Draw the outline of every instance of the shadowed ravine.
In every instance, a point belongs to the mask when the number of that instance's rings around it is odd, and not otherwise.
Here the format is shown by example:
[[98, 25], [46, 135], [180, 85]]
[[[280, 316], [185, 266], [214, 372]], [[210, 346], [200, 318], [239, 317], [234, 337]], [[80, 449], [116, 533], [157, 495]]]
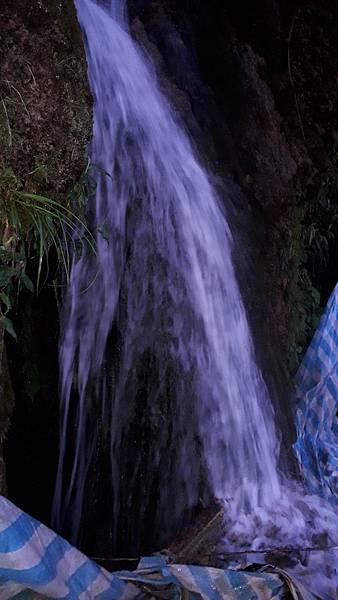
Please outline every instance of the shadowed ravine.
[[96, 194], [88, 207], [88, 221], [97, 238], [96, 254], [88, 250], [73, 264], [70, 284], [63, 310], [60, 351], [62, 419], [59, 468], [54, 503], [54, 524], [58, 530], [70, 529], [74, 541], [78, 541], [87, 504], [93, 502], [90, 494], [94, 457], [103, 446], [110, 459], [111, 480], [104, 484], [111, 492], [112, 551], [118, 552], [120, 522], [130, 514], [138, 525], [128, 534], [136, 550], [142, 544], [145, 524], [151, 521], [153, 544], [159, 546], [178, 531], [186, 515], [202, 501], [215, 497], [227, 502], [228, 538], [224, 543], [231, 548], [241, 545], [255, 547], [283, 543], [301, 544], [316, 532], [334, 531], [335, 516], [316, 499], [301, 500], [303, 493], [285, 483], [277, 470], [279, 447], [272, 406], [262, 376], [256, 364], [250, 330], [233, 267], [234, 246], [226, 215], [227, 198], [218, 198], [207, 173], [202, 168], [192, 144], [159, 89], [152, 66], [128, 34], [122, 3], [115, 0], [111, 9], [101, 7], [90, 0], [77, 0], [78, 15], [85, 39], [90, 81], [94, 99], [94, 127], [90, 153], [97, 184]]

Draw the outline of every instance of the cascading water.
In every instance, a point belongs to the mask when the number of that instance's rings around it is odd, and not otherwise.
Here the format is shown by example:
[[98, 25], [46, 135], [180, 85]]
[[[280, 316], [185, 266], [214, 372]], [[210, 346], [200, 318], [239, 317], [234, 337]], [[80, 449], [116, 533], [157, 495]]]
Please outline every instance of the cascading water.
[[[90, 154], [97, 184], [95, 197], [88, 206], [88, 220], [96, 236], [96, 253], [85, 251], [73, 265], [70, 285], [64, 309], [60, 352], [62, 413], [60, 459], [54, 504], [54, 521], [59, 530], [70, 521], [74, 540], [78, 536], [88, 490], [88, 475], [99, 437], [105, 437], [111, 459], [113, 546], [118, 541], [116, 525], [122, 512], [138, 512], [139, 522], [148, 517], [160, 543], [176, 530], [186, 512], [196, 506], [200, 497], [215, 497], [228, 500], [229, 537], [235, 546], [242, 533], [248, 546], [256, 540], [256, 548], [267, 533], [257, 532], [258, 523], [268, 523], [279, 505], [281, 529], [286, 532], [292, 514], [295, 539], [303, 540], [310, 523], [301, 506], [292, 506], [295, 495], [286, 495], [277, 470], [278, 446], [271, 403], [255, 360], [252, 341], [233, 266], [234, 245], [222, 205], [185, 132], [160, 91], [151, 64], [131, 38], [125, 21], [123, 1], [113, 0], [112, 6], [100, 6], [91, 0], [76, 0], [79, 20], [84, 33], [91, 86], [94, 98], [94, 128]], [[69, 422], [75, 423], [75, 443], [70, 442]], [[67, 454], [72, 456], [69, 477], [65, 477]], [[134, 428], [141, 420], [143, 432]], [[143, 534], [133, 529], [134, 539]]]

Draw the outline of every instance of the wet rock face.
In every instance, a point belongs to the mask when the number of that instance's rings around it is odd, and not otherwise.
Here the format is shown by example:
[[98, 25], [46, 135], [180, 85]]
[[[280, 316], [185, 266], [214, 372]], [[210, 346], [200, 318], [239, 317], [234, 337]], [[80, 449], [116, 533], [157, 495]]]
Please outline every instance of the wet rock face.
[[[253, 331], [257, 355], [275, 402], [276, 419], [283, 434], [285, 448], [290, 448], [294, 434], [291, 401], [290, 380], [316, 327], [316, 321], [337, 278], [337, 242], [328, 239], [327, 264], [307, 243], [313, 227], [326, 238], [331, 216], [323, 217], [323, 206], [333, 195], [334, 182], [338, 183], [329, 166], [337, 162], [332, 135], [337, 128], [337, 119], [329, 108], [337, 94], [333, 87], [337, 38], [335, 8], [329, 0], [317, 2], [266, 0], [255, 0], [248, 5], [241, 0], [234, 2], [187, 0], [129, 0], [128, 5], [133, 34], [153, 59], [164, 92], [190, 132], [207, 166], [227, 187], [220, 186], [238, 243], [234, 257]], [[282, 450], [284, 467], [294, 470], [292, 462]], [[321, 200], [321, 189], [326, 189], [325, 201]]]
[[249, 45], [237, 48], [235, 55], [241, 78], [239, 89], [240, 100], [237, 121], [231, 126], [233, 136], [237, 149], [238, 159], [240, 167], [240, 184], [249, 196], [255, 200], [263, 211], [279, 212], [289, 201], [294, 181], [302, 162], [303, 158], [301, 149], [295, 140], [290, 140], [284, 130], [282, 119], [276, 108], [272, 92], [261, 74], [266, 62], [256, 54]]
[[[233, 194], [236, 215], [245, 222], [246, 228], [260, 232], [254, 243], [255, 270], [263, 285], [257, 295], [266, 300], [258, 306], [250, 300], [254, 311], [263, 312], [262, 329], [271, 346], [275, 346], [291, 370], [295, 368], [313, 332], [316, 316], [324, 305], [337, 276], [332, 257], [337, 254], [337, 245], [327, 233], [328, 227], [337, 228], [325, 208], [337, 185], [337, 179], [332, 170], [338, 159], [332, 132], [337, 130], [337, 112], [331, 110], [336, 98], [335, 77], [337, 34], [337, 6], [328, 0], [317, 2], [266, 0], [255, 0], [248, 5], [241, 0], [234, 2], [187, 0], [139, 0], [128, 3], [134, 35], [155, 60], [164, 91], [183, 118], [210, 169], [225, 178], [230, 175], [240, 194]], [[329, 250], [324, 259], [328, 264], [323, 268], [323, 257], [306, 243], [311, 227], [317, 228], [328, 242]], [[322, 294], [321, 304], [308, 302], [307, 298], [316, 296], [316, 290]], [[309, 276], [306, 285], [301, 281], [300, 272]], [[324, 201], [320, 189], [330, 189]]]
[[[189, 130], [205, 161], [212, 172], [229, 182], [229, 175], [232, 181], [231, 201], [227, 208], [234, 219], [234, 231], [257, 230], [257, 234], [242, 263], [249, 263], [257, 255], [256, 272], [262, 283], [270, 268], [271, 250], [270, 224], [292, 201], [297, 177], [303, 168], [304, 154], [301, 142], [289, 133], [278, 109], [268, 75], [269, 67], [262, 51], [268, 51], [280, 26], [280, 13], [275, 1], [258, 1], [253, 3], [248, 12], [240, 3], [222, 3], [214, 0], [207, 5], [199, 0], [179, 2], [172, 0], [149, 0], [129, 3], [129, 8], [133, 34], [154, 60], [163, 90]], [[286, 310], [274, 297], [271, 303], [279, 305], [280, 322], [286, 331]], [[264, 258], [265, 244], [269, 238], [269, 257]], [[266, 297], [263, 289], [256, 290], [255, 296]], [[251, 296], [248, 300], [254, 314], [256, 306]], [[260, 43], [260, 53], [253, 46], [257, 38]], [[269, 295], [262, 324], [269, 309]], [[280, 328], [273, 335], [280, 336]], [[271, 327], [267, 336], [271, 337]], [[250, 239], [245, 245], [250, 246]]]
[[[260, 52], [271, 50], [271, 45], [279, 46], [276, 42], [276, 31], [280, 26], [280, 13], [274, 2], [255, 2], [249, 13], [233, 2], [224, 4], [216, 1], [206, 4], [198, 1], [148, 0], [147, 2], [129, 3], [132, 32], [154, 61], [163, 90], [188, 129], [210, 171], [215, 174], [218, 182], [225, 181], [225, 186], [220, 185], [220, 195], [225, 199], [226, 207], [237, 241], [234, 257], [251, 321], [259, 360], [268, 377], [272, 371], [270, 386], [272, 395], [288, 396], [284, 366], [287, 332], [287, 311], [280, 285], [279, 249], [275, 237], [275, 225], [294, 197], [296, 180], [303, 168], [304, 154], [301, 142], [287, 131], [287, 126], [276, 105], [275, 96], [270, 84], [268, 59], [253, 46], [256, 38], [265, 40]], [[275, 401], [278, 420], [287, 437], [292, 437], [292, 419], [286, 401], [280, 399]], [[255, 33], [255, 24], [264, 30], [265, 35]], [[284, 347], [279, 343], [282, 330], [284, 334]]]

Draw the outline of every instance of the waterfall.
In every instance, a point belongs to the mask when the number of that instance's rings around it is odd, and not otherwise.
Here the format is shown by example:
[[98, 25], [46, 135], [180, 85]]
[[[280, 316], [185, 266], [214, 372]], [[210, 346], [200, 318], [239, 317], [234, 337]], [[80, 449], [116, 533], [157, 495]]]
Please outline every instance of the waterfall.
[[[66, 519], [71, 523], [73, 539], [77, 538], [88, 493], [88, 475], [99, 438], [104, 437], [110, 458], [112, 495], [111, 512], [115, 528], [122, 510], [130, 514], [138, 509], [140, 522], [147, 515], [160, 539], [171, 534], [187, 510], [193, 509], [201, 497], [228, 500], [228, 515], [239, 522], [237, 534], [250, 530], [249, 515], [269, 515], [279, 503], [286, 524], [293, 510], [298, 511], [296, 536], [305, 528], [301, 507], [292, 508], [294, 501], [286, 498], [277, 467], [279, 449], [271, 402], [256, 362], [250, 331], [233, 266], [236, 248], [226, 219], [227, 196], [219, 198], [186, 132], [161, 92], [151, 63], [129, 34], [122, 1], [116, 0], [102, 6], [91, 0], [76, 0], [78, 16], [84, 35], [91, 88], [94, 99], [94, 121], [90, 157], [95, 168], [96, 192], [88, 207], [88, 221], [96, 237], [96, 254], [86, 249], [73, 265], [63, 312], [60, 351], [62, 417], [59, 467], [54, 503], [54, 524], [61, 530]], [[71, 468], [66, 461], [71, 453]]]

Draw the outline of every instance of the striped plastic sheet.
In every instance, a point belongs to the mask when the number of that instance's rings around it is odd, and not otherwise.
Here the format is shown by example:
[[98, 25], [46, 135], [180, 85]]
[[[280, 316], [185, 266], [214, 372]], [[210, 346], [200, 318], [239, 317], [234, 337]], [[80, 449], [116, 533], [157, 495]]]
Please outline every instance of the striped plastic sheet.
[[297, 374], [296, 379], [297, 392], [296, 397], [296, 418], [297, 440], [294, 446], [299, 464], [310, 492], [322, 495], [333, 504], [338, 505], [338, 283], [331, 296], [318, 328]]
[[0, 600], [6, 600], [11, 598], [20, 599], [33, 598], [27, 591], [32, 590], [46, 598], [73, 599], [85, 600], [89, 599], [108, 600], [121, 598], [123, 594], [124, 584], [116, 577], [110, 574], [90, 560], [55, 533], [17, 508], [11, 502], [0, 496]]
[[233, 571], [204, 567], [168, 564], [164, 557], [154, 557], [142, 559], [136, 571], [111, 574], [93, 562], [52, 531], [14, 506], [11, 502], [0, 496], [0, 600], [34, 600], [38, 598], [76, 600], [115, 600], [139, 600], [157, 598], [172, 600], [281, 600], [286, 597], [296, 600], [314, 600], [314, 597], [286, 573], [267, 566], [256, 572]]

